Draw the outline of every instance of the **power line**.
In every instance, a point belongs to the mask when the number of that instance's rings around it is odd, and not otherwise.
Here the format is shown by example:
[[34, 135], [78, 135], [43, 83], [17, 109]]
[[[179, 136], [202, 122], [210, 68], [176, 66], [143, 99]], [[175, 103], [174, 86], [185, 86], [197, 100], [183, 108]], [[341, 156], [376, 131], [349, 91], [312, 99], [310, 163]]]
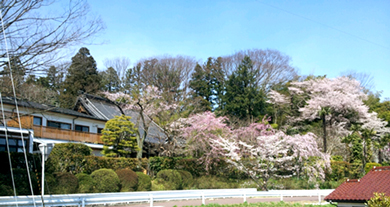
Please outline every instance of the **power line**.
[[262, 4], [284, 12], [289, 14], [315, 23], [323, 26], [334, 30], [347, 35], [351, 36], [355, 38], [369, 43], [383, 48], [389, 50], [390, 50], [390, 48], [386, 46], [381, 45], [377, 43], [366, 39], [353, 34], [336, 28], [334, 27], [323, 23], [306, 17], [289, 11], [272, 5], [266, 3], [259, 0], [255, 0], [258, 2]]

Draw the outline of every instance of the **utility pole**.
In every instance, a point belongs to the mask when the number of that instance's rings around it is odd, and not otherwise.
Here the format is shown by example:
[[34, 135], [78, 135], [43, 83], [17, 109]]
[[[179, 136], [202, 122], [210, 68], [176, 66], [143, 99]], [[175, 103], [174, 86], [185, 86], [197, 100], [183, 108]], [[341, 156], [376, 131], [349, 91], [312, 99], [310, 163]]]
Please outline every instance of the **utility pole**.
[[41, 143], [39, 146], [40, 151], [42, 155], [42, 171], [41, 188], [42, 186], [41, 193], [42, 198], [43, 200], [44, 192], [44, 178], [45, 172], [44, 174], [45, 168], [45, 162], [47, 159], [50, 153], [54, 146], [54, 143]]

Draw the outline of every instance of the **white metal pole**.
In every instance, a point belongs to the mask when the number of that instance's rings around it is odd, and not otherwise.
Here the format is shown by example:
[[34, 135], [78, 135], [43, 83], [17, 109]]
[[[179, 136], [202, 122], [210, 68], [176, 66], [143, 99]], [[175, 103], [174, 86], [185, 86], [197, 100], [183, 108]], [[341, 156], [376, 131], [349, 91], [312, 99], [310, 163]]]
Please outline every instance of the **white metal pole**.
[[44, 179], [45, 163], [45, 148], [48, 146], [44, 145], [43, 146], [43, 150], [41, 151], [42, 155], [42, 174], [41, 185], [42, 189], [41, 190], [42, 192], [41, 193], [43, 199], [44, 193]]

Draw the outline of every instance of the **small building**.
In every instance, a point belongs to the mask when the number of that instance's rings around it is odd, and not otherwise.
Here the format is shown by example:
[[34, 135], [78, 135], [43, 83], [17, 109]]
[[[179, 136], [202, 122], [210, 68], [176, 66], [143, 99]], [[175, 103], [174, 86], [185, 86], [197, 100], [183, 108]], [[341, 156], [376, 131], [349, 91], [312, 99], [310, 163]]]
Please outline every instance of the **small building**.
[[[8, 140], [9, 150], [12, 152], [23, 152], [23, 140], [26, 152], [31, 153], [38, 150], [38, 145], [42, 143], [82, 143], [92, 148], [93, 155], [101, 156], [101, 151], [103, 148], [103, 143], [101, 139], [101, 133], [107, 121], [115, 117], [123, 114], [130, 115], [137, 128], [142, 131], [144, 127], [139, 121], [139, 113], [130, 110], [123, 112], [121, 108], [115, 103], [107, 99], [100, 97], [87, 94], [83, 94], [78, 98], [73, 110], [61, 108], [55, 106], [22, 100], [17, 100], [22, 130], [20, 130], [16, 107], [14, 98], [6, 97], [2, 97], [3, 110], [0, 114], [4, 113], [6, 119], [7, 129], [2, 120], [0, 123], [0, 151], [7, 151], [6, 137]], [[165, 143], [166, 136], [163, 130], [155, 123], [148, 118], [150, 124], [143, 151], [145, 157], [154, 156], [159, 153], [159, 147]]]
[[325, 197], [325, 200], [332, 203], [337, 203], [339, 207], [364, 207], [367, 202], [374, 196], [374, 193], [385, 193], [386, 196], [390, 196], [390, 165], [385, 167], [375, 167], [366, 174], [363, 178], [359, 179], [350, 179], [345, 182], [335, 189], [332, 193]]

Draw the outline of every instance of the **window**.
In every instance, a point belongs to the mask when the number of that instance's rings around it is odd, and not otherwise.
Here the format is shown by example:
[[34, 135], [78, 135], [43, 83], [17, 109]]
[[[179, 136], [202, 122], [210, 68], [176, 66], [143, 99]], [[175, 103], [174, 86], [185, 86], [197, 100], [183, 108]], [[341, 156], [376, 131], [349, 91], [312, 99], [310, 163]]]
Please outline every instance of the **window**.
[[42, 118], [40, 117], [35, 117], [34, 115], [33, 120], [33, 125], [43, 126], [42, 125]]
[[88, 126], [76, 125], [75, 126], [75, 131], [89, 132], [89, 127]]
[[[23, 143], [21, 139], [16, 139], [8, 138], [8, 143], [10, 152], [23, 152]], [[7, 150], [7, 146], [6, 139], [4, 138], [0, 138], [0, 151], [5, 151]], [[27, 140], [24, 140], [24, 145], [27, 152], [28, 150]]]
[[70, 130], [71, 128], [71, 124], [58, 122], [52, 121], [47, 121], [47, 125], [48, 127], [52, 127], [62, 129]]
[[104, 128], [98, 128], [97, 131], [97, 133], [101, 134], [103, 129]]

